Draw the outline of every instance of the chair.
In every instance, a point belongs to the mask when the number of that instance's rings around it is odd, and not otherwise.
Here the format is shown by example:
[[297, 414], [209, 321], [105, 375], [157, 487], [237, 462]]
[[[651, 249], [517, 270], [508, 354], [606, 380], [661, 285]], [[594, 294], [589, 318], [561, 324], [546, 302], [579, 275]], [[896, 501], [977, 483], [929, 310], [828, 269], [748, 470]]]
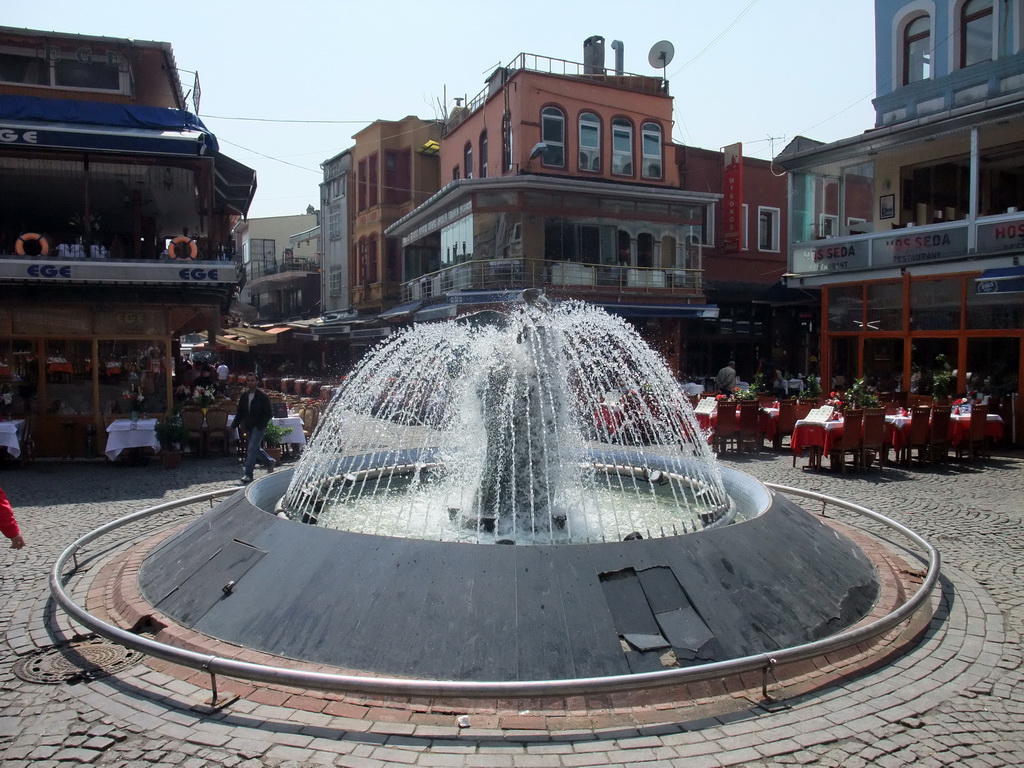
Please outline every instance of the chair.
[[201, 409], [196, 407], [186, 407], [181, 410], [182, 423], [189, 432], [189, 438], [190, 450], [193, 443], [196, 443], [196, 449], [199, 455], [206, 455], [206, 431], [204, 425], [204, 415]]
[[944, 464], [948, 459], [950, 440], [950, 428], [951, 406], [933, 406], [931, 413], [930, 425], [927, 449], [929, 460], [933, 462], [940, 461]]
[[207, 449], [218, 443], [222, 446], [224, 455], [230, 455], [233, 439], [228, 425], [229, 415], [227, 411], [221, 408], [210, 408], [206, 415], [206, 435]]
[[303, 432], [307, 442], [312, 438], [320, 419], [320, 410], [315, 407], [308, 407], [301, 414], [303, 425]]
[[737, 449], [741, 451], [750, 450], [756, 452], [760, 450], [761, 440], [759, 420], [761, 405], [756, 400], [743, 402], [739, 404]]
[[856, 465], [860, 463], [860, 457], [862, 446], [864, 411], [857, 409], [845, 410], [843, 417], [843, 430], [833, 441], [829, 453], [830, 463], [834, 469], [837, 463], [844, 474], [846, 470], [846, 455], [850, 454], [852, 462]]
[[33, 462], [35, 457], [35, 450], [34, 429], [36, 417], [34, 413], [30, 413], [25, 416], [25, 425], [23, 435], [21, 439], [21, 452], [20, 459], [23, 466], [27, 465]]
[[913, 451], [916, 447], [918, 453], [918, 460], [923, 461], [927, 452], [927, 447], [930, 428], [931, 409], [924, 406], [914, 406], [911, 411], [911, 421], [908, 430], [908, 435], [902, 450], [902, 462], [910, 467]]
[[869, 468], [873, 462], [871, 456], [878, 455], [879, 471], [883, 471], [887, 458], [888, 448], [885, 444], [884, 438], [885, 428], [885, 408], [865, 408], [863, 415], [862, 440], [861, 445], [860, 463], [863, 468]]
[[974, 405], [971, 410], [969, 426], [967, 435], [956, 446], [958, 460], [966, 451], [969, 461], [973, 462], [977, 456], [988, 457], [985, 431], [987, 423], [988, 407], [983, 405]]
[[[791, 436], [797, 420], [797, 401], [794, 399], [784, 399], [779, 401], [779, 411], [776, 421], [776, 428], [773, 440], [773, 447], [779, 450], [782, 446], [783, 437]], [[808, 406], [807, 411], [811, 409]]]
[[713, 443], [717, 453], [725, 453], [730, 442], [738, 449], [738, 427], [736, 407], [736, 403], [732, 401], [720, 401], [716, 408]]

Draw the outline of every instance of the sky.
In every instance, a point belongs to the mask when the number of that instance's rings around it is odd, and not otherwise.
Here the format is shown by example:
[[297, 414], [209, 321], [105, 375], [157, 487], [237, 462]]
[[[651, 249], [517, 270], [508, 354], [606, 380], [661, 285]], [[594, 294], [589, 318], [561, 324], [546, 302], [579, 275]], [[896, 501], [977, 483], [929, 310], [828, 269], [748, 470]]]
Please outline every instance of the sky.
[[438, 118], [460, 98], [479, 94], [489, 73], [524, 52], [581, 63], [584, 39], [597, 34], [606, 38], [606, 66], [614, 66], [613, 40], [623, 41], [625, 72], [643, 75], [660, 74], [648, 62], [648, 51], [662, 39], [671, 42], [676, 54], [665, 70], [674, 100], [673, 141], [711, 150], [742, 141], [745, 155], [770, 159], [798, 134], [827, 142], [862, 133], [874, 124], [874, 3], [869, 0], [722, 0], [716, 2], [632, 0], [519, 0], [513, 3], [456, 0], [360, 2], [349, 0], [310, 0], [297, 4], [259, 0], [176, 0], [172, 3], [141, 3], [136, 0], [47, 0], [5, 4], [0, 25], [170, 43], [187, 90], [198, 71], [201, 88], [198, 116], [217, 137], [223, 152], [257, 171], [258, 187], [249, 218], [303, 214], [309, 204], [319, 208], [320, 164], [353, 145], [351, 136], [376, 119]]

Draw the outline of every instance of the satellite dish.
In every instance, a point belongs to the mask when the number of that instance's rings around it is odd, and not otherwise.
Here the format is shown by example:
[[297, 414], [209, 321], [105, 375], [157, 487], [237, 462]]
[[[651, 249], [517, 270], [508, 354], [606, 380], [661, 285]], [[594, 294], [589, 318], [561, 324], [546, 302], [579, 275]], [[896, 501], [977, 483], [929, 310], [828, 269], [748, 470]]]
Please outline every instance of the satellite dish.
[[650, 65], [655, 68], [666, 68], [672, 60], [674, 56], [674, 47], [671, 42], [664, 40], [653, 45], [649, 53], [648, 60]]

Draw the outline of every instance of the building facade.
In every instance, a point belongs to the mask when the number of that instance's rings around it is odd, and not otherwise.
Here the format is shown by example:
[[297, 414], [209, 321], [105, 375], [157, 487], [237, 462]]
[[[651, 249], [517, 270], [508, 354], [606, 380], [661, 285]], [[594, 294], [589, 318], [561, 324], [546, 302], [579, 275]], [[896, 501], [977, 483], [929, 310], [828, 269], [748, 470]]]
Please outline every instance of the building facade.
[[401, 321], [444, 318], [511, 300], [525, 288], [543, 288], [551, 298], [582, 298], [632, 319], [678, 369], [682, 321], [714, 316], [718, 309], [707, 304], [703, 282], [702, 253], [714, 231], [710, 221], [718, 195], [682, 190], [671, 142], [672, 102], [665, 79], [605, 69], [602, 38], [587, 39], [582, 64], [524, 53], [491, 74], [481, 94], [452, 110], [445, 121], [439, 150], [442, 190], [386, 231], [401, 242], [406, 279], [400, 284]]
[[312, 211], [305, 214], [247, 219], [238, 223], [234, 229], [235, 248], [240, 257], [245, 277], [241, 300], [256, 308], [260, 322], [277, 322], [292, 318], [316, 316], [320, 314], [320, 241], [318, 213]]
[[930, 394], [936, 372], [954, 372], [956, 392], [979, 391], [997, 398], [1004, 415], [1014, 416], [1024, 364], [1024, 268], [1018, 265], [1024, 245], [1024, 77], [1024, 19], [1020, 0], [876, 0], [876, 126], [860, 135], [829, 144], [798, 141], [777, 159], [790, 172], [790, 285], [821, 287], [824, 372], [842, 381], [863, 375], [881, 388]]
[[256, 185], [255, 172], [220, 153], [215, 137], [188, 109], [170, 44], [0, 27], [0, 211], [0, 384], [4, 414], [26, 417], [39, 456], [92, 456], [102, 449], [104, 415], [138, 409], [158, 414], [168, 410], [180, 335], [198, 330], [215, 336], [235, 294], [239, 276], [232, 258], [231, 228], [248, 210]]
[[321, 164], [324, 177], [321, 187], [321, 210], [322, 214], [321, 241], [322, 258], [321, 287], [322, 314], [345, 312], [351, 309], [349, 264], [352, 187], [353, 182], [351, 150], [346, 150]]

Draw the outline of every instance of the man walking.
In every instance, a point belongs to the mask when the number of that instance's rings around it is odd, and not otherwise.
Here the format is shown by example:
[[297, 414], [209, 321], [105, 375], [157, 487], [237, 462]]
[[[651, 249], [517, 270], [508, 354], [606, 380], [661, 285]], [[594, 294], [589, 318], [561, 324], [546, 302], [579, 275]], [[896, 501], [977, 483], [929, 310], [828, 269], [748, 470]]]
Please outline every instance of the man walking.
[[255, 374], [251, 373], [246, 376], [246, 389], [240, 397], [236, 413], [231, 426], [248, 434], [248, 439], [244, 471], [241, 482], [245, 484], [252, 482], [255, 464], [258, 459], [267, 468], [268, 473], [273, 471], [277, 464], [262, 448], [264, 432], [272, 417], [272, 407], [269, 397], [257, 386], [258, 380]]

